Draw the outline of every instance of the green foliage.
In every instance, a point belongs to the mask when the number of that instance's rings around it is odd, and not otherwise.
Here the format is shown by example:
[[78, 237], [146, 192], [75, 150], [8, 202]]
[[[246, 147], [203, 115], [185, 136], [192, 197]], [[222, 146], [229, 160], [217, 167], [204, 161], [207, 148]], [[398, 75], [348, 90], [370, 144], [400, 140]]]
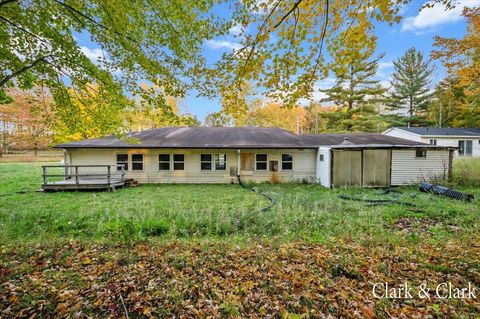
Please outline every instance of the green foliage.
[[224, 127], [229, 126], [231, 122], [231, 118], [223, 112], [221, 111], [219, 112], [215, 112], [207, 114], [204, 120], [204, 125], [208, 127]]
[[[344, 46], [340, 49], [336, 46], [330, 46], [330, 55], [334, 57], [334, 61], [329, 65], [330, 69], [336, 77], [335, 85], [332, 88], [321, 90], [328, 96], [320, 101], [325, 102], [332, 102], [339, 107], [345, 107], [349, 110], [358, 109], [362, 109], [366, 103], [373, 103], [375, 98], [384, 94], [386, 89], [381, 87], [378, 80], [374, 79], [378, 69], [378, 61], [384, 57], [383, 53], [372, 60], [376, 47], [375, 43], [376, 39], [372, 34], [361, 34], [365, 37], [371, 37], [373, 42], [358, 41], [358, 34], [355, 36], [348, 36], [344, 34]], [[362, 32], [357, 29], [353, 31]], [[354, 29], [359, 28], [356, 25]]]
[[[115, 1], [88, 0], [84, 1], [62, 0], [31, 1], [26, 0], [0, 1], [0, 100], [5, 101], [5, 89], [14, 86], [26, 89], [41, 83], [50, 89], [58, 108], [68, 113], [71, 102], [71, 95], [66, 89], [67, 84], [80, 93], [95, 86], [100, 100], [113, 102], [117, 111], [120, 104], [116, 101], [124, 99], [126, 95], [139, 97], [158, 107], [165, 106], [165, 96], [183, 96], [188, 89], [198, 85], [202, 77], [199, 73], [205, 66], [201, 50], [204, 41], [228, 30], [231, 23], [207, 14], [217, 1], [209, 0], [198, 5], [191, 1], [179, 3], [152, 0], [142, 1], [119, 0]], [[102, 54], [95, 62], [89, 59], [75, 39], [75, 33], [87, 34], [101, 49]], [[157, 84], [162, 89], [145, 91], [138, 84], [140, 80]], [[123, 108], [130, 107], [127, 102]]]
[[423, 54], [414, 48], [410, 48], [400, 58], [393, 62], [394, 66], [391, 83], [393, 91], [389, 99], [389, 105], [391, 109], [407, 109], [409, 116], [420, 115], [424, 113], [427, 109], [432, 96], [429, 86], [433, 69], [430, 64], [430, 60], [424, 60]]

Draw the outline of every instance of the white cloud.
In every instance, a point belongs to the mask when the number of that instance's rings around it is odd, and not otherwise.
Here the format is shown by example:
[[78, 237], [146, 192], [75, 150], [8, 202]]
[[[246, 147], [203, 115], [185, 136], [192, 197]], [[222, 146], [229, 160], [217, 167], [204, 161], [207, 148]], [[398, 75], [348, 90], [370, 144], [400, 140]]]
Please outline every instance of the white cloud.
[[234, 36], [238, 36], [242, 34], [243, 30], [242, 26], [239, 24], [235, 24], [229, 29], [229, 33]]
[[461, 14], [465, 6], [474, 7], [480, 5], [480, 0], [459, 0], [457, 6], [450, 10], [446, 10], [445, 6], [437, 4], [432, 8], [425, 8], [419, 12], [416, 16], [411, 16], [404, 19], [401, 31], [412, 31], [425, 32], [441, 25], [453, 23], [457, 22], [463, 19]]
[[208, 40], [207, 39], [206, 44], [210, 49], [222, 49], [237, 50], [241, 48], [241, 46], [239, 43], [225, 40]]
[[378, 69], [382, 70], [385, 69], [393, 67], [393, 62], [391, 61], [387, 61], [389, 62], [380, 62], [378, 66]]
[[101, 48], [89, 48], [85, 46], [81, 46], [80, 48], [81, 50], [85, 55], [87, 57], [94, 62], [97, 62], [99, 58], [101, 58], [103, 57], [103, 53]]

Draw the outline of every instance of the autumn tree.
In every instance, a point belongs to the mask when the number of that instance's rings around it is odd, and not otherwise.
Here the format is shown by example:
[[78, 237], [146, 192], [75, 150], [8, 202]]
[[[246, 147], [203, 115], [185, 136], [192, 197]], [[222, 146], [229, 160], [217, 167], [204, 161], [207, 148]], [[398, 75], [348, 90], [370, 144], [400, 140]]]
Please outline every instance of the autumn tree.
[[231, 118], [222, 112], [220, 110], [219, 112], [215, 112], [207, 114], [204, 120], [204, 125], [208, 127], [225, 127], [229, 126], [231, 122]]
[[[330, 69], [336, 77], [335, 85], [331, 88], [321, 90], [328, 96], [320, 101], [323, 102], [331, 102], [340, 107], [345, 107], [349, 110], [362, 107], [368, 100], [385, 93], [386, 89], [382, 88], [378, 80], [374, 79], [378, 69], [378, 61], [383, 58], [383, 54], [374, 57], [376, 46], [376, 38], [364, 30], [360, 30], [360, 24], [352, 27], [351, 33], [344, 33], [344, 47], [339, 50], [333, 45], [329, 47], [331, 51], [330, 54], [334, 57], [333, 62], [329, 64]], [[365, 39], [366, 37], [374, 38], [369, 40]]]
[[[355, 24], [359, 30], [370, 30], [380, 21], [391, 25], [401, 21], [400, 10], [411, 1], [383, 0], [360, 1], [340, 0], [309, 1], [305, 0], [286, 1], [268, 0], [264, 1], [252, 0], [242, 0], [234, 4], [232, 10], [233, 19], [240, 23], [242, 31], [238, 36], [239, 48], [225, 54], [216, 66], [217, 86], [225, 88], [240, 87], [245, 81], [254, 82], [254, 86], [264, 88], [267, 96], [289, 105], [294, 105], [299, 98], [311, 98], [318, 80], [326, 77], [329, 71], [326, 52], [328, 46], [332, 52], [340, 51], [344, 46], [342, 39], [352, 31]], [[448, 9], [459, 0], [432, 0], [428, 4], [446, 4]], [[344, 66], [348, 61], [340, 61]], [[363, 41], [372, 41], [368, 37]]]
[[56, 109], [56, 114], [55, 121], [53, 128], [55, 134], [54, 142], [61, 142], [72, 141], [100, 137], [113, 134], [120, 135], [124, 133], [128, 128], [125, 109], [127, 107], [133, 108], [134, 102], [121, 95], [116, 96], [115, 99], [105, 99], [106, 96], [101, 92], [102, 88], [98, 88], [94, 86], [88, 87], [82, 91], [68, 89], [65, 93], [69, 95], [64, 98], [70, 102], [64, 107]]
[[3, 149], [5, 150], [9, 147], [16, 149], [29, 150], [33, 150], [35, 157], [38, 150], [47, 148], [52, 139], [52, 126], [55, 118], [51, 96], [44, 87], [36, 87], [28, 91], [16, 90], [9, 90], [9, 95], [11, 98], [11, 103], [0, 106], [0, 120], [3, 124], [2, 138], [3, 142]]
[[389, 107], [395, 110], [402, 109], [406, 109], [410, 117], [424, 113], [427, 109], [432, 97], [430, 90], [431, 77], [433, 70], [430, 60], [425, 60], [422, 53], [413, 48], [409, 48], [403, 55], [393, 62], [394, 66], [394, 70], [391, 76], [390, 83], [392, 87], [392, 92], [390, 96]]
[[462, 14], [466, 17], [468, 25], [466, 35], [461, 39], [449, 39], [436, 36], [434, 45], [439, 49], [432, 52], [432, 57], [441, 61], [447, 69], [449, 76], [445, 81], [448, 86], [441, 86], [436, 95], [436, 111], [439, 112], [441, 106], [442, 108], [438, 116], [442, 115], [446, 107], [455, 113], [455, 118], [443, 118], [441, 122], [446, 121], [447, 125], [458, 126], [465, 126], [476, 127], [480, 126], [480, 14], [480, 8], [465, 8]]
[[[181, 96], [192, 87], [206, 88], [200, 84], [205, 66], [205, 60], [202, 54], [202, 46], [205, 40], [228, 31], [232, 22], [209, 13], [217, 1], [205, 1], [200, 4], [192, 1], [186, 1], [179, 4], [175, 2], [150, 0], [140, 1], [121, 0], [115, 1], [87, 0], [83, 1], [65, 0], [32, 1], [28, 0], [2, 0], [0, 4], [0, 103], [10, 100], [6, 89], [14, 86], [27, 89], [40, 82], [49, 88], [58, 108], [68, 109], [78, 102], [74, 95], [83, 95], [85, 91], [98, 90], [95, 94], [105, 101], [123, 96], [133, 96], [149, 94], [158, 107], [165, 107], [165, 96]], [[77, 41], [76, 34], [86, 34], [101, 50], [101, 54], [96, 61], [91, 61]], [[139, 79], [163, 86], [163, 91], [144, 91], [138, 85]], [[62, 117], [67, 112], [58, 112]], [[209, 89], [203, 89], [204, 94]]]
[[249, 112], [245, 122], [246, 126], [276, 127], [282, 128], [298, 134], [303, 133], [306, 123], [306, 111], [303, 106], [286, 107], [277, 102], [269, 101], [261, 105], [257, 105]]

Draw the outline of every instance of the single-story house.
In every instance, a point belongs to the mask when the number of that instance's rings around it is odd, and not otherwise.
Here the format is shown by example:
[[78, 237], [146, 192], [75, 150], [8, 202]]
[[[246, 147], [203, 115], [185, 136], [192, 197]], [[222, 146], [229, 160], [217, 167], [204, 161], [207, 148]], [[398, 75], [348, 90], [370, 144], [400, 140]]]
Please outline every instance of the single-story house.
[[409, 184], [434, 177], [446, 176], [450, 173], [453, 148], [415, 142], [379, 134], [333, 134], [297, 135], [279, 128], [241, 127], [166, 127], [129, 134], [129, 139], [122, 139], [112, 136], [61, 144], [55, 146], [64, 150], [66, 165], [116, 165], [120, 171], [124, 166], [127, 178], [133, 178], [142, 183], [227, 183], [236, 182], [238, 173], [242, 180], [250, 182], [285, 182], [304, 181], [317, 182], [326, 187], [351, 186], [385, 186]]
[[454, 152], [456, 156], [469, 156], [480, 157], [480, 128], [452, 128], [448, 127], [444, 128], [428, 127], [393, 127], [382, 133], [383, 134], [396, 137], [424, 143], [441, 146], [458, 147], [458, 151]]

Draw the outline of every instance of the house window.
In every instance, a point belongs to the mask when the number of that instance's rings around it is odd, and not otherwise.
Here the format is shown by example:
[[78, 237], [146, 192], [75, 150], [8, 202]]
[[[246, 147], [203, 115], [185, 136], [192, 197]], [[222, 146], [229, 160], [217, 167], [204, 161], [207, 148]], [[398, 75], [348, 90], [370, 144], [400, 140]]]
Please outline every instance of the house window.
[[143, 154], [132, 154], [132, 170], [143, 170]]
[[170, 169], [170, 154], [159, 154], [159, 170], [164, 170], [169, 171]]
[[267, 154], [256, 154], [256, 170], [261, 171], [266, 171], [267, 169]]
[[430, 145], [437, 145], [437, 139], [430, 139]]
[[226, 154], [215, 154], [215, 170], [226, 170]]
[[458, 143], [459, 151], [459, 155], [462, 156], [472, 156], [472, 152], [473, 144], [472, 140], [459, 140]]
[[128, 154], [117, 154], [117, 169], [118, 171], [122, 170], [122, 165], [124, 170], [128, 170]]
[[324, 160], [324, 154], [320, 154], [319, 160], [323, 162]]
[[201, 170], [211, 170], [212, 168], [212, 155], [210, 154], [201, 154]]
[[292, 170], [293, 168], [293, 155], [291, 154], [282, 154], [282, 170]]
[[416, 152], [416, 158], [426, 158], [426, 153], [428, 152], [424, 149], [417, 149]]
[[174, 154], [173, 157], [173, 166], [174, 170], [184, 170], [185, 168], [185, 159], [184, 154]]

